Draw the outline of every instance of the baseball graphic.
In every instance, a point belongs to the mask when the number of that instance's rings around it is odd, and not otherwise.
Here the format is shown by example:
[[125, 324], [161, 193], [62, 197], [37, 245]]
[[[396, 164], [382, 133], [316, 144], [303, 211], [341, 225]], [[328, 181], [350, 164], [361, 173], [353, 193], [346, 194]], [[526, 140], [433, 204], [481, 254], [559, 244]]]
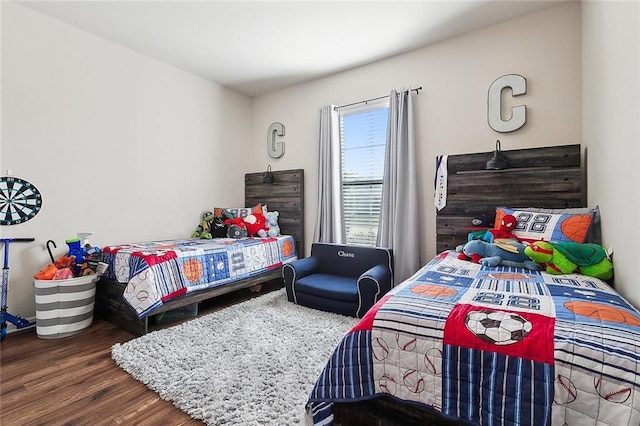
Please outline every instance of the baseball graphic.
[[422, 376], [419, 371], [411, 369], [413, 370], [406, 370], [403, 376], [403, 383], [411, 392], [416, 393], [421, 393], [424, 389], [424, 380]]
[[620, 384], [616, 384], [609, 382], [603, 380], [602, 377], [595, 377], [594, 380], [594, 387], [599, 396], [607, 401], [621, 404], [626, 402], [629, 398], [632, 392], [631, 388], [624, 386]]
[[441, 350], [437, 348], [431, 348], [424, 354], [424, 361], [427, 371], [433, 375], [439, 376], [441, 374], [442, 360], [443, 356]]
[[576, 387], [572, 381], [567, 377], [563, 375], [558, 374], [555, 380], [554, 389], [554, 403], [560, 405], [568, 404], [576, 400], [577, 396], [577, 391]]
[[136, 295], [137, 300], [140, 301], [146, 301], [149, 297], [148, 292], [145, 290], [140, 290]]
[[414, 351], [416, 347], [416, 338], [413, 336], [409, 336], [399, 333], [397, 334], [396, 335], [396, 342], [399, 348], [405, 351]]
[[397, 389], [397, 385], [394, 379], [390, 376], [385, 374], [380, 379], [378, 384], [381, 392], [387, 393], [392, 395], [396, 395]]
[[389, 354], [389, 347], [385, 340], [381, 337], [377, 337], [372, 340], [372, 349], [373, 355], [376, 360], [383, 360], [387, 358]]

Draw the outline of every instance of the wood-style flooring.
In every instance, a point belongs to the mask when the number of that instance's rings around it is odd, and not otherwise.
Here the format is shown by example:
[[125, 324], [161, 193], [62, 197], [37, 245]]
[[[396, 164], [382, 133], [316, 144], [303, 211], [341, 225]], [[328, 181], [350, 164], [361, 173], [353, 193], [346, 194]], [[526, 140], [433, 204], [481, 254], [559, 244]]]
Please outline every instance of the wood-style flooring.
[[[110, 350], [113, 344], [132, 340], [135, 336], [96, 318], [91, 326], [77, 335], [58, 339], [39, 339], [34, 328], [8, 334], [0, 345], [0, 426], [66, 425], [203, 425], [200, 421], [191, 418], [119, 368], [111, 358]], [[282, 283], [273, 282], [265, 285], [260, 293], [252, 293], [247, 288], [199, 304], [199, 316], [282, 287]]]

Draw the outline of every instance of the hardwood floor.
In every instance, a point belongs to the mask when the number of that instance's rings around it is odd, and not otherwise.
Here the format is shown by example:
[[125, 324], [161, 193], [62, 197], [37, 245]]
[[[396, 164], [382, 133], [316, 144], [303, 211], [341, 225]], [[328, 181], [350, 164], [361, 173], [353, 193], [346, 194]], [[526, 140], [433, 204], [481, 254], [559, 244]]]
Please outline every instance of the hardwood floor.
[[[132, 340], [134, 336], [98, 319], [94, 319], [93, 325], [76, 335], [58, 339], [38, 339], [35, 328], [8, 334], [0, 346], [0, 426], [46, 425], [202, 425], [200, 421], [191, 418], [119, 368], [111, 358], [110, 350], [113, 344]], [[199, 316], [282, 287], [282, 282], [273, 282], [264, 285], [261, 293], [254, 293], [246, 289], [237, 291], [200, 304]]]

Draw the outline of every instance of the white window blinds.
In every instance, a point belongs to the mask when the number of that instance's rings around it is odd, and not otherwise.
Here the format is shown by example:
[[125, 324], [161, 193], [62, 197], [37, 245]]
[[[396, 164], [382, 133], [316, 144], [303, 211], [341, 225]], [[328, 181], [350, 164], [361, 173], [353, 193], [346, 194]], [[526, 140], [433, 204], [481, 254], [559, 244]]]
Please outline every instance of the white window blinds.
[[388, 114], [388, 99], [383, 101], [359, 106], [340, 111], [341, 160], [345, 231], [347, 243], [374, 246], [376, 242], [381, 202]]

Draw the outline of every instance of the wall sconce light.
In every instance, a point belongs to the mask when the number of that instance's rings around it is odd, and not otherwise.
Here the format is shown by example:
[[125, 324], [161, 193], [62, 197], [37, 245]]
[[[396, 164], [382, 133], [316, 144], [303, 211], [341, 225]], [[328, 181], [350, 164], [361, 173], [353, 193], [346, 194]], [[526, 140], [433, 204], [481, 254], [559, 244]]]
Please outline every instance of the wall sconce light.
[[496, 148], [494, 152], [493, 156], [486, 164], [486, 170], [497, 170], [504, 169], [508, 168], [508, 162], [505, 156], [502, 154], [501, 149], [500, 141], [498, 139], [496, 142]]
[[271, 170], [271, 166], [269, 165], [268, 164], [267, 171], [264, 172], [262, 176], [262, 183], [269, 184], [273, 184], [274, 180], [274, 176], [272, 171]]

